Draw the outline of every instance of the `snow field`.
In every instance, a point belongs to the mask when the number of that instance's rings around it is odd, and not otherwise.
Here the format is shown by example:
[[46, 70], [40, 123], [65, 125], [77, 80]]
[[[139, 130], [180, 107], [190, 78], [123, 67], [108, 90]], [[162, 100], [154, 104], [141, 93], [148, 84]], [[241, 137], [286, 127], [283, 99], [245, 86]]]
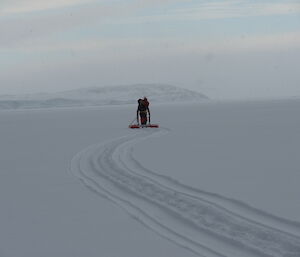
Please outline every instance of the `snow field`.
[[[271, 227], [257, 221], [244, 217], [240, 214], [226, 209], [222, 205], [222, 197], [217, 195], [212, 196], [218, 200], [213, 202], [211, 197], [206, 197], [204, 192], [199, 193], [191, 188], [184, 189], [185, 186], [180, 184], [146, 169], [133, 158], [131, 147], [140, 140], [144, 140], [154, 134], [165, 133], [167, 129], [153, 130], [145, 129], [134, 134], [103, 145], [90, 147], [77, 155], [72, 162], [72, 170], [88, 187], [107, 197], [126, 210], [138, 220], [161, 235], [201, 256], [297, 256], [300, 252], [300, 224], [290, 222], [290, 221], [274, 217], [265, 213], [257, 211], [256, 216], [262, 214], [264, 221], [269, 216], [269, 223], [278, 222], [284, 228], [294, 227], [298, 235]], [[231, 201], [231, 206], [236, 205], [241, 208], [250, 209], [253, 213], [254, 209], [236, 201]], [[225, 199], [225, 204], [231, 200]]]
[[0, 111], [0, 138], [2, 146], [0, 153], [1, 172], [0, 187], [1, 212], [0, 217], [0, 256], [29, 257], [125, 256], [183, 256], [187, 257], [204, 256], [250, 257], [254, 256], [291, 257], [300, 257], [300, 245], [299, 160], [298, 156], [300, 143], [298, 111], [300, 106], [300, 101], [274, 101], [268, 102], [151, 105], [152, 122], [160, 124], [160, 129], [131, 130], [126, 127], [135, 115], [136, 105], [109, 106], [97, 108], [13, 111]]

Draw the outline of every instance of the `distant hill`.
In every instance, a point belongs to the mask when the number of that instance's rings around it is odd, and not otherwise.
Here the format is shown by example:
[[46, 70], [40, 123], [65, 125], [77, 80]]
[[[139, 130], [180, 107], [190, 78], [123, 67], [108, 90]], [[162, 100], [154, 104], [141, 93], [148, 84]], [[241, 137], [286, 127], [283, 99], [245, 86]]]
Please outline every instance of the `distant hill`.
[[22, 95], [6, 95], [0, 96], [0, 109], [31, 109], [44, 108], [67, 107], [94, 106], [112, 105], [135, 104], [138, 99], [145, 96], [152, 102], [158, 103], [177, 102], [196, 102], [208, 100], [208, 97], [203, 94], [193, 91], [169, 85], [157, 84], [134, 84], [136, 85], [116, 86], [96, 87], [65, 91], [56, 93], [46, 93]]

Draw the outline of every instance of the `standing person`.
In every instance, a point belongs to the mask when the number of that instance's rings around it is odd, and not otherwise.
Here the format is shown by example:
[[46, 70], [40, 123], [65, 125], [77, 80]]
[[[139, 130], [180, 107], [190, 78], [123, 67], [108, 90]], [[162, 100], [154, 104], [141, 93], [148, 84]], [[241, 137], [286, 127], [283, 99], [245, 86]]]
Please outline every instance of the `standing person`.
[[[150, 122], [150, 116], [149, 103], [146, 97], [143, 98], [145, 99], [140, 99], [138, 100], [137, 117], [138, 124], [145, 125], [146, 125], [148, 120], [147, 115], [148, 113], [149, 119], [149, 124]], [[139, 115], [140, 117], [140, 124], [139, 121]]]

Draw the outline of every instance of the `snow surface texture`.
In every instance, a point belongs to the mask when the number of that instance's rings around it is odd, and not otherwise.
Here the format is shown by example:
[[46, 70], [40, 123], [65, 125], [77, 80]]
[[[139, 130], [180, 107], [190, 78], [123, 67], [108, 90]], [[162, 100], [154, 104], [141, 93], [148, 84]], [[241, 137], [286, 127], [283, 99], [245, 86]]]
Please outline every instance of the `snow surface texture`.
[[1, 165], [0, 174], [0, 257], [51, 257], [55, 256], [72, 257], [129, 257], [133, 256], [154, 257], [193, 257], [197, 256], [214, 257], [300, 257], [300, 186], [299, 159], [300, 145], [299, 118], [300, 100], [262, 102], [236, 103], [151, 104], [152, 121], [160, 124], [160, 128], [131, 130], [127, 126], [136, 113], [136, 106], [130, 105], [92, 108], [4, 111], [0, 112], [0, 161]]
[[201, 101], [209, 99], [204, 95], [197, 92], [184, 89], [169, 85], [149, 84], [138, 84], [136, 85], [101, 87], [97, 87], [67, 91], [51, 94], [39, 94], [15, 96], [9, 95], [0, 96], [0, 109], [31, 109], [63, 107], [97, 106], [110, 105], [135, 104], [138, 98], [146, 96], [154, 103], [169, 102]]
[[161, 235], [201, 256], [218, 257], [262, 256], [269, 257], [293, 257], [300, 256], [300, 223], [294, 222], [280, 218], [251, 207], [244, 203], [215, 194], [195, 189], [180, 183], [170, 177], [164, 176], [146, 168], [134, 158], [132, 154], [134, 145], [150, 137], [163, 135], [169, 131], [168, 129], [152, 130], [146, 129], [136, 133], [125, 136], [107, 143], [89, 147], [76, 155], [72, 161], [71, 168], [75, 175], [94, 191], [118, 204], [138, 220]]

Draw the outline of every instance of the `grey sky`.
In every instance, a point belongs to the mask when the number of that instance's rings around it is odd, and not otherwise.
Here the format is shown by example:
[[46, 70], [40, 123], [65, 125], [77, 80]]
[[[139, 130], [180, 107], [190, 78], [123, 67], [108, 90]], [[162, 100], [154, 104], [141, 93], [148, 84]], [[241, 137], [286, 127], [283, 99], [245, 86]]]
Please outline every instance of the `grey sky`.
[[200, 91], [214, 98], [231, 98], [300, 96], [300, 76], [298, 71], [300, 56], [300, 3], [296, 1], [277, 0], [273, 1], [223, 0], [210, 1], [176, 0], [161, 1], [146, 0], [142, 1], [98, 0], [55, 0], [51, 1], [33, 0], [10, 0], [0, 2], [0, 94], [48, 91], [55, 91], [83, 87], [138, 83], [166, 83]]

